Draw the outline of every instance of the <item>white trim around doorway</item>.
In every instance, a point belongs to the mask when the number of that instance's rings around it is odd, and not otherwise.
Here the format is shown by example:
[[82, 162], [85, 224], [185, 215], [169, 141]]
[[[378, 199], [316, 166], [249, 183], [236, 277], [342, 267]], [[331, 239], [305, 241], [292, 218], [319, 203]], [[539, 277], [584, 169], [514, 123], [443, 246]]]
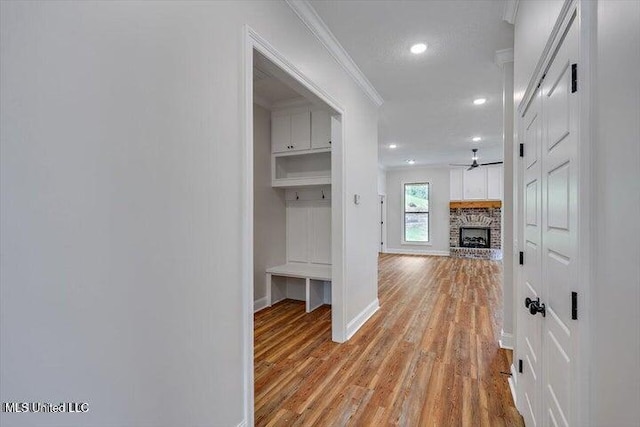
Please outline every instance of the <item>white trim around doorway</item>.
[[[241, 83], [243, 135], [242, 170], [242, 263], [243, 341], [244, 425], [254, 425], [254, 405], [253, 320], [254, 307], [253, 294], [253, 107], [253, 51], [256, 50], [333, 109], [341, 118], [341, 129], [342, 141], [345, 141], [345, 111], [331, 96], [303, 73], [270, 43], [249, 26], [245, 25], [242, 30], [242, 67], [243, 73]], [[331, 208], [340, 211], [332, 213], [332, 337], [334, 341], [343, 342], [347, 340], [346, 308], [345, 299], [345, 264], [342, 258], [346, 252], [344, 237], [346, 196], [344, 176], [344, 143], [332, 145], [332, 199], [337, 202]]]

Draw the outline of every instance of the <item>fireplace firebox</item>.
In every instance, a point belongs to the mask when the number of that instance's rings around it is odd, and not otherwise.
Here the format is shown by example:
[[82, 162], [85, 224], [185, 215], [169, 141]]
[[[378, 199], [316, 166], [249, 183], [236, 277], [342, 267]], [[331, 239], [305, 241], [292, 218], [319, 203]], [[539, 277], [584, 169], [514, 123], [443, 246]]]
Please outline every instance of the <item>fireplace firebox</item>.
[[490, 238], [491, 234], [490, 232], [490, 228], [474, 227], [460, 227], [460, 247], [469, 248], [490, 248], [491, 246]]

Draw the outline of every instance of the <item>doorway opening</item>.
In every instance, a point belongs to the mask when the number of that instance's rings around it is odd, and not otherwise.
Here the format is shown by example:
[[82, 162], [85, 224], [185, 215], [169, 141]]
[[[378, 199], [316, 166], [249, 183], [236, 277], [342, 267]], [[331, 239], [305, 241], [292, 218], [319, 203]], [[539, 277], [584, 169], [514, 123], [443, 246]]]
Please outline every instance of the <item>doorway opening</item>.
[[332, 340], [338, 342], [346, 341], [343, 247], [344, 243], [343, 110], [320, 88], [249, 27], [245, 27], [244, 86], [245, 137], [243, 173], [245, 190], [243, 216], [243, 296], [246, 313], [243, 329], [245, 368], [245, 413], [248, 424], [252, 425], [254, 420], [254, 312], [270, 307], [279, 302], [303, 304], [307, 316], [323, 305], [330, 311]]

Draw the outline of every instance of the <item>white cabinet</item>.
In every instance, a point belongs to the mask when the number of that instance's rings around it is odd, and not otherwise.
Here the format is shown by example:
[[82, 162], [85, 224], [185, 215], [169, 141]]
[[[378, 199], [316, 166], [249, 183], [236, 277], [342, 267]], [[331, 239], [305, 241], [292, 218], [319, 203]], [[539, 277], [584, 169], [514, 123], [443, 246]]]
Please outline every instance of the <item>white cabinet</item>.
[[503, 194], [503, 168], [500, 166], [491, 166], [487, 168], [487, 193], [488, 199], [493, 200], [502, 200]]
[[311, 149], [311, 113], [308, 109], [298, 110], [289, 111], [278, 111], [272, 113], [271, 134], [272, 153], [278, 153], [290, 151], [307, 150]]
[[311, 148], [327, 148], [331, 147], [331, 118], [328, 112], [323, 110], [313, 110], [311, 113]]
[[311, 125], [310, 112], [307, 111], [291, 114], [291, 131], [290, 150], [305, 150], [311, 148]]
[[320, 110], [307, 106], [272, 111], [272, 187], [298, 187], [324, 185], [331, 184], [331, 116], [327, 110]]
[[314, 149], [326, 149], [331, 147], [331, 117], [328, 111], [322, 110], [310, 109], [310, 107], [299, 107], [294, 109], [273, 111], [272, 116], [271, 137], [272, 143], [272, 153], [278, 153], [296, 151], [301, 151]]
[[463, 200], [463, 169], [457, 168], [450, 170], [450, 200]]
[[464, 170], [463, 175], [463, 194], [464, 200], [480, 200], [487, 199], [487, 193], [486, 168], [482, 167], [478, 167], [470, 170]]
[[478, 167], [471, 170], [461, 168], [450, 169], [450, 200], [502, 200], [503, 196], [503, 166], [488, 166]]
[[275, 153], [288, 151], [291, 144], [291, 115], [272, 115], [271, 124], [271, 139], [272, 153]]

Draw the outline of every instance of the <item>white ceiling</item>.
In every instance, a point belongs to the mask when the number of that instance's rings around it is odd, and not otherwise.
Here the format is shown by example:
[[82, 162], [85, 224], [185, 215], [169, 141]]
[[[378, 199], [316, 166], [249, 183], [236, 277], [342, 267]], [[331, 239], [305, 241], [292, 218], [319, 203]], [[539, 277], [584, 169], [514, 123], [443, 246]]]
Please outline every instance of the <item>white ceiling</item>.
[[254, 96], [259, 97], [259, 101], [268, 105], [272, 105], [284, 101], [301, 98], [300, 94], [276, 78], [268, 75], [262, 78], [261, 72], [258, 68], [254, 68]]
[[274, 66], [268, 62], [268, 60], [256, 52], [254, 52], [254, 62], [253, 79], [254, 97], [259, 98], [259, 102], [269, 105], [287, 100], [300, 98], [301, 96], [298, 92], [274, 76], [273, 70]]
[[299, 105], [302, 103], [309, 104], [317, 108], [321, 108], [331, 112], [333, 110], [322, 100], [290, 75], [257, 51], [253, 51], [253, 90], [254, 102], [268, 109], [281, 108], [286, 106]]
[[[496, 51], [513, 47], [513, 27], [502, 20], [504, 0], [392, 1], [349, 1], [311, 0], [311, 4], [338, 40], [385, 100], [380, 111], [379, 133], [380, 163], [386, 167], [406, 166], [405, 159], [416, 159], [416, 165], [441, 165], [471, 162], [471, 148], [478, 147], [480, 163], [502, 160], [502, 82], [501, 71], [494, 61]], [[428, 43], [427, 53], [415, 56], [409, 52], [410, 45], [419, 42]], [[488, 99], [484, 106], [474, 106], [472, 100], [481, 97]], [[482, 136], [482, 141], [476, 144], [470, 140], [474, 136]], [[399, 147], [393, 151], [386, 146], [395, 142]]]

